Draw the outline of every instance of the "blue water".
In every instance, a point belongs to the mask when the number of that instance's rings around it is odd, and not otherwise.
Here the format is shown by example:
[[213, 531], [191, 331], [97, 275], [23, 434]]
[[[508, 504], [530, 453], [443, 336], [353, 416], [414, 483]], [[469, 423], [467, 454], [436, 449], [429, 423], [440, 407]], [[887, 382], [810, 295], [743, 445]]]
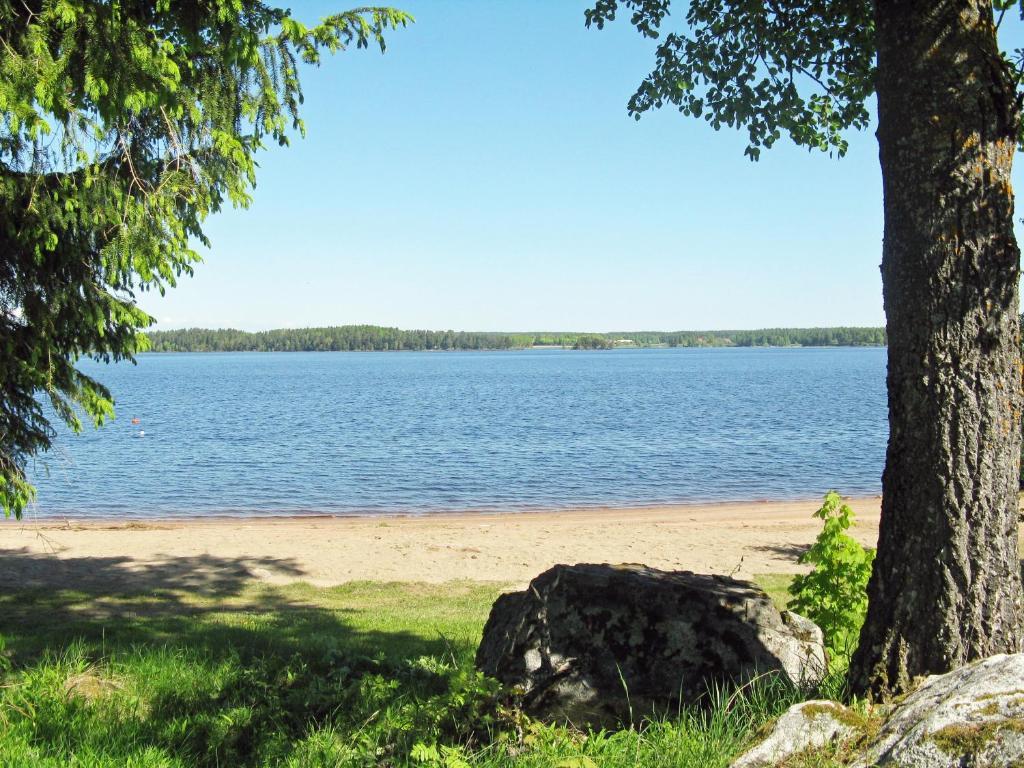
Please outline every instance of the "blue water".
[[40, 492], [33, 513], [38, 516], [161, 516], [389, 513], [426, 513], [443, 510], [495, 510], [816, 497], [833, 487], [845, 494], [878, 494], [886, 437], [884, 349], [831, 348], [827, 349], [697, 349], [435, 353], [264, 353], [144, 355], [136, 366], [82, 363], [83, 368], [109, 385], [117, 400], [118, 418], [106, 427], [74, 436], [61, 429], [53, 450], [29, 468]]

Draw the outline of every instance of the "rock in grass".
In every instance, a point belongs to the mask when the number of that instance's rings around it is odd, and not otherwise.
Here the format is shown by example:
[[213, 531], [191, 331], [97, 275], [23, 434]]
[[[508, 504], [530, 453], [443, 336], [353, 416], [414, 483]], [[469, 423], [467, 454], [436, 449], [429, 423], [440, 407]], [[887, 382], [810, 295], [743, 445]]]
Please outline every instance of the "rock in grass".
[[851, 738], [859, 733], [855, 722], [856, 716], [843, 706], [834, 702], [813, 700], [796, 704], [780, 717], [766, 739], [745, 753], [732, 764], [731, 768], [771, 768], [783, 764], [793, 756]]
[[526, 591], [502, 595], [493, 606], [476, 659], [479, 669], [522, 691], [525, 711], [538, 718], [581, 725], [609, 725], [677, 711], [680, 705], [694, 704], [706, 694], [710, 686], [740, 683], [763, 673], [780, 672], [799, 685], [815, 685], [827, 668], [821, 632], [812, 622], [788, 612], [780, 614], [767, 595], [752, 583], [726, 577], [657, 570], [638, 565], [586, 565], [557, 565], [534, 579]]
[[897, 768], [995, 768], [1024, 767], [1024, 654], [994, 656], [942, 675], [929, 677], [891, 712], [881, 730], [853, 765], [859, 768], [876, 765]]

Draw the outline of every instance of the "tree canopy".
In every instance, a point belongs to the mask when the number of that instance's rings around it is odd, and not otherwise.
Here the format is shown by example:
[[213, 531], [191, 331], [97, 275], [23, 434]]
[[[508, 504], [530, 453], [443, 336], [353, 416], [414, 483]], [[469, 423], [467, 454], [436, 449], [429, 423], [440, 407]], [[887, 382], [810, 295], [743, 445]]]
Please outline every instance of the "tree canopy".
[[[628, 102], [629, 113], [638, 119], [645, 112], [671, 105], [687, 116], [705, 119], [715, 130], [725, 126], [747, 130], [748, 145], [744, 151], [754, 161], [784, 135], [800, 146], [846, 155], [848, 131], [868, 128], [870, 117], [868, 99], [874, 94], [876, 61], [875, 16], [871, 0], [679, 0], [598, 0], [586, 13], [586, 24], [600, 29], [615, 19], [621, 7], [630, 13], [630, 21], [642, 36], [660, 40], [654, 65]], [[1024, 81], [1024, 48], [1003, 52], [1019, 87]], [[999, 23], [1015, 7], [1024, 19], [1024, 0], [994, 0]], [[665, 31], [672, 8], [686, 7], [683, 23]], [[1019, 127], [1020, 139], [1024, 146], [1024, 127]]]
[[142, 331], [152, 320], [135, 302], [140, 292], [165, 290], [200, 260], [194, 246], [207, 243], [202, 224], [227, 203], [246, 207], [256, 180], [256, 153], [268, 144], [287, 145], [290, 135], [302, 134], [300, 66], [319, 64], [324, 54], [374, 45], [384, 49], [386, 32], [411, 22], [409, 14], [386, 8], [360, 8], [330, 16], [308, 28], [287, 10], [256, 0], [134, 0], [112, 3], [95, 0], [0, 0], [0, 315], [0, 353], [4, 390], [0, 406], [0, 508], [18, 516], [34, 493], [23, 474], [28, 457], [48, 448], [54, 431], [39, 399], [40, 393], [71, 428], [81, 429], [80, 413], [99, 425], [113, 413], [110, 392], [74, 366], [83, 354], [106, 361], [129, 359], [147, 344]]

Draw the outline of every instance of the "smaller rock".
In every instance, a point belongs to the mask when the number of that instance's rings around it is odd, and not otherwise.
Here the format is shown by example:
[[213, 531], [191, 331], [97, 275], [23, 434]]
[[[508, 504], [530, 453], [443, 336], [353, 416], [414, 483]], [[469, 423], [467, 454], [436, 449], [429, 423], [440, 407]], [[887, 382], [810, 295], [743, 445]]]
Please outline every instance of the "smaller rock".
[[991, 657], [942, 675], [929, 677], [911, 694], [892, 711], [883, 727], [854, 764], [855, 768], [867, 768], [875, 765], [896, 768], [959, 768], [963, 766], [1001, 768], [1024, 765], [1024, 654], [1004, 655]]
[[853, 737], [858, 733], [852, 722], [852, 713], [840, 704], [825, 700], [813, 700], [794, 705], [781, 716], [766, 739], [744, 754], [733, 763], [731, 768], [772, 768], [783, 763], [793, 756], [808, 749], [821, 747]]

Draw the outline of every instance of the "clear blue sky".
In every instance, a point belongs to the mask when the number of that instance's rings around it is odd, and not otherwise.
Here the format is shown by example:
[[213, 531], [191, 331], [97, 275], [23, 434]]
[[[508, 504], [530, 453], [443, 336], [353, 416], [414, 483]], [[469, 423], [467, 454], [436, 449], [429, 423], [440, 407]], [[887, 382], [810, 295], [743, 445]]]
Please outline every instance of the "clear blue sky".
[[[254, 203], [249, 210], [227, 210], [207, 223], [213, 244], [196, 273], [162, 298], [143, 296], [142, 305], [166, 328], [193, 326], [256, 329], [365, 323], [414, 328], [481, 330], [609, 330], [750, 328], [772, 326], [877, 325], [884, 323], [878, 266], [882, 237], [881, 188], [874, 137], [870, 132], [855, 136], [843, 161], [781, 143], [753, 164], [743, 156], [744, 134], [727, 129], [720, 132], [668, 109], [636, 121], [626, 116], [626, 101], [653, 61], [653, 44], [640, 38], [625, 18], [601, 32], [583, 27], [585, 3], [572, 0], [393, 0], [418, 19], [411, 27], [390, 34], [388, 53], [348, 51], [305, 73], [307, 138], [263, 154]], [[309, 22], [346, 5], [304, 1], [292, 7]]]

